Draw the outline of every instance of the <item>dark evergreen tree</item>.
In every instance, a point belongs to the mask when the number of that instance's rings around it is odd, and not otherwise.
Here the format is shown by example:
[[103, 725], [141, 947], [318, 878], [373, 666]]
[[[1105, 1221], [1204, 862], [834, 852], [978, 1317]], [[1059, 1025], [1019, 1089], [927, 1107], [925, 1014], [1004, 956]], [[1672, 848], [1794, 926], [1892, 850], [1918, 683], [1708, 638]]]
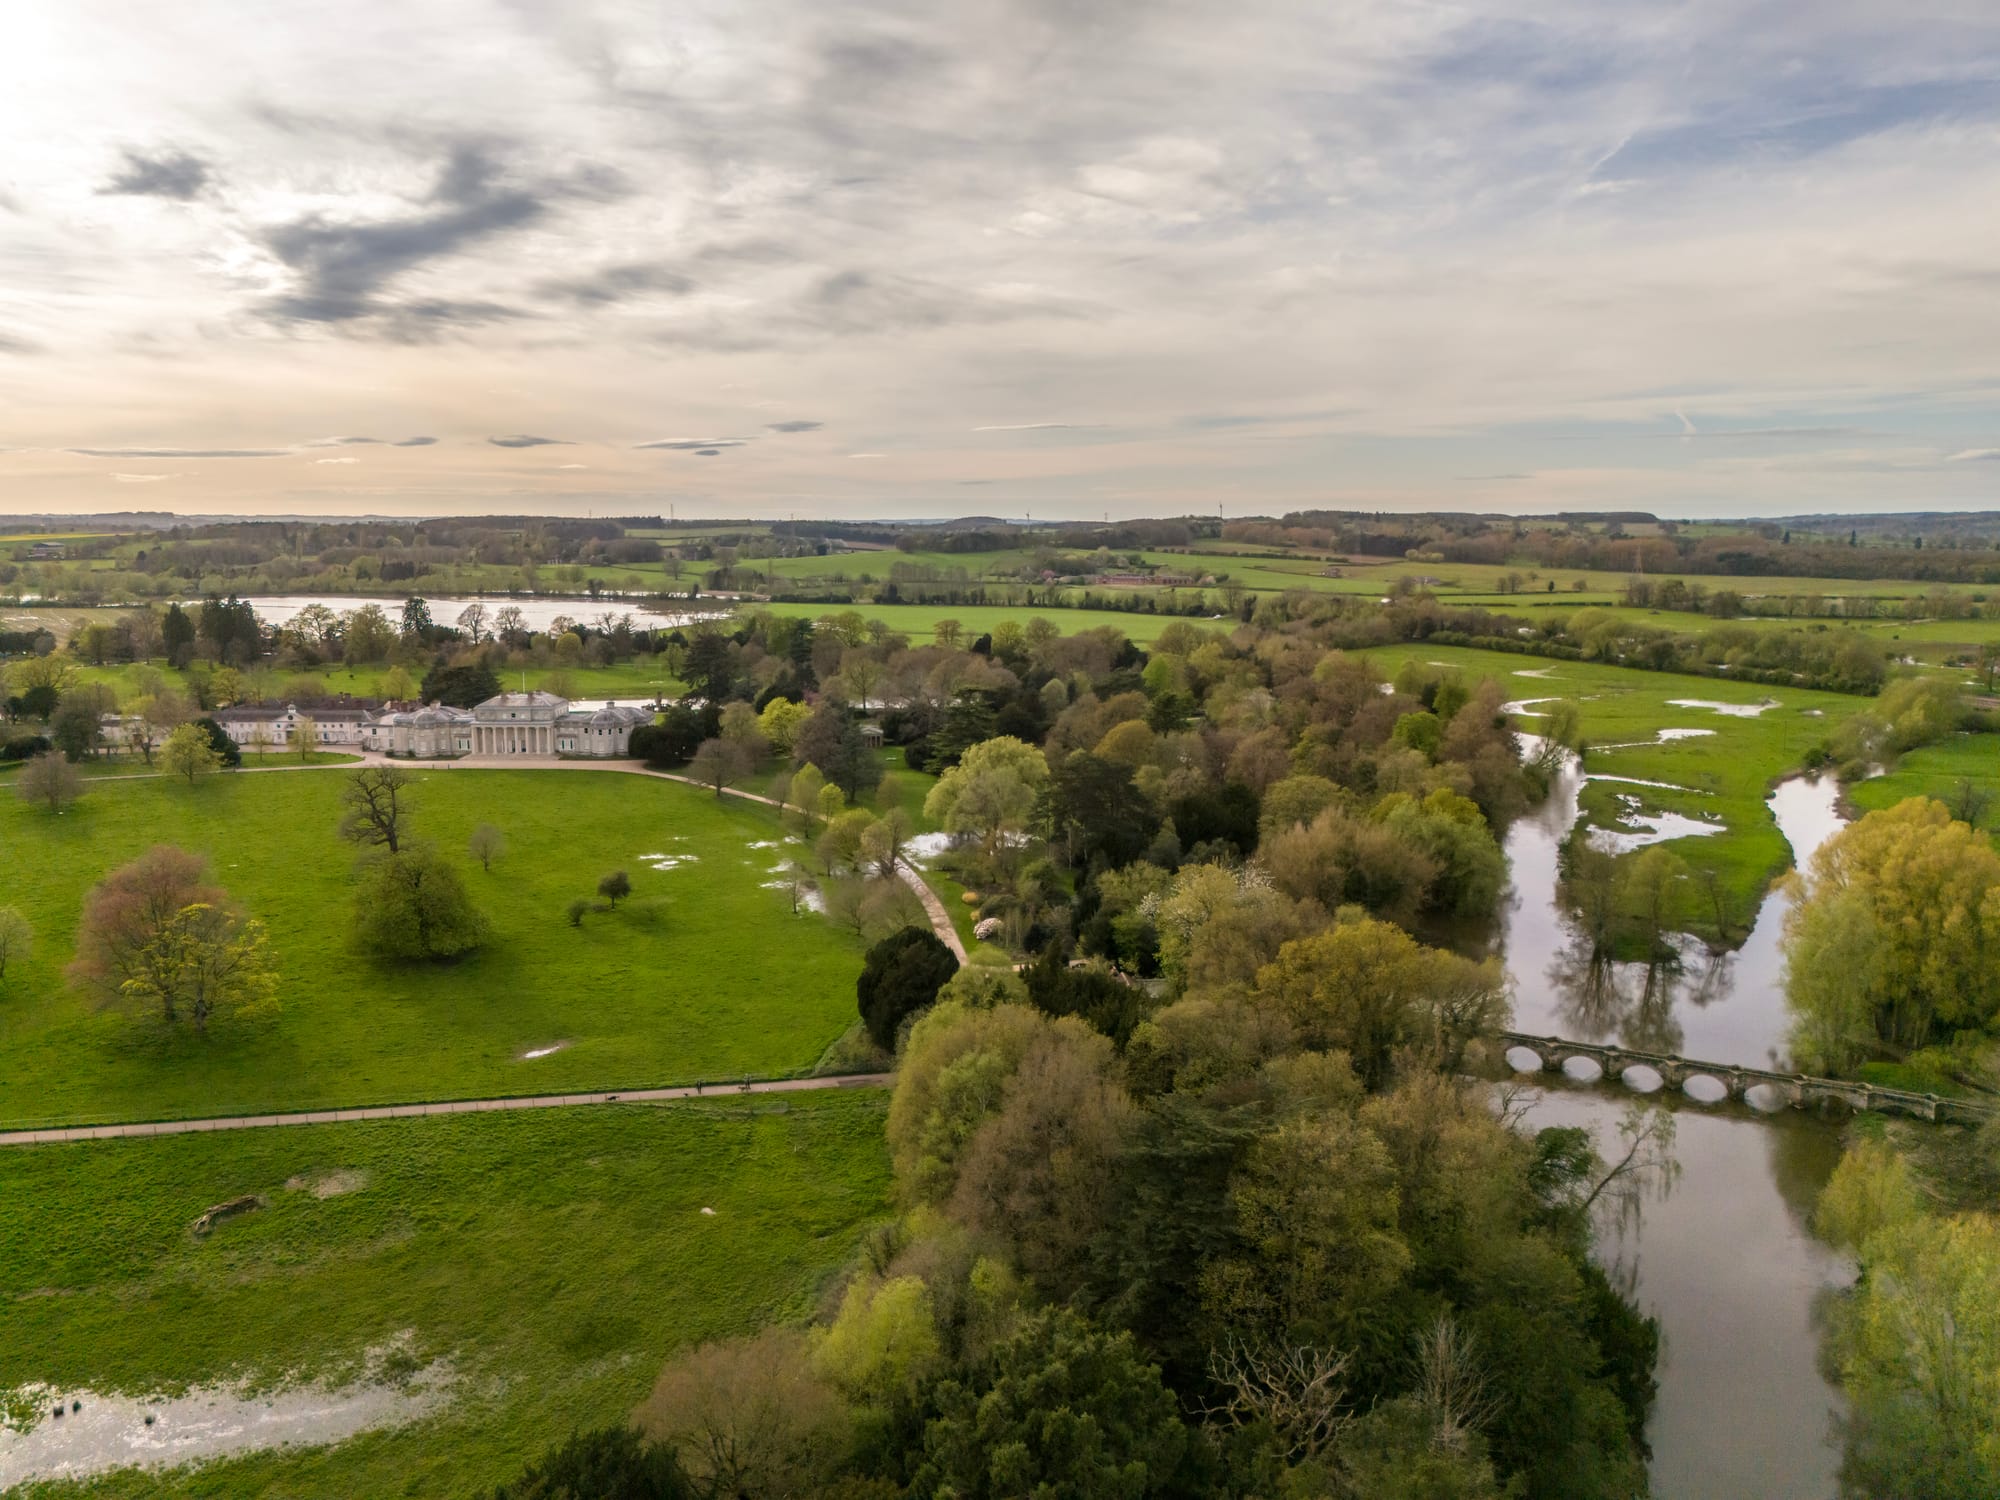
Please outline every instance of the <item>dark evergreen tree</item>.
[[903, 1020], [934, 1003], [938, 991], [960, 967], [951, 950], [926, 927], [907, 927], [881, 940], [869, 949], [856, 987], [860, 1014], [872, 1040], [885, 1050], [893, 1047]]

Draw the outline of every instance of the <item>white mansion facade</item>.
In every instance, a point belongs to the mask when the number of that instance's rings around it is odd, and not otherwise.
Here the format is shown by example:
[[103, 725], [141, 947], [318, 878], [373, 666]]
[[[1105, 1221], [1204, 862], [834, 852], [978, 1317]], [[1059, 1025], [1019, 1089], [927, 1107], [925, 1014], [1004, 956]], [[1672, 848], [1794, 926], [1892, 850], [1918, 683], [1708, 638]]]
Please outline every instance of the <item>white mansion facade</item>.
[[571, 701], [540, 691], [504, 693], [467, 710], [439, 704], [410, 709], [301, 711], [297, 709], [239, 708], [219, 711], [215, 719], [240, 747], [263, 741], [281, 748], [301, 721], [312, 719], [323, 746], [353, 746], [391, 756], [424, 759], [469, 757], [606, 758], [628, 755], [632, 730], [653, 721], [652, 709], [608, 703], [601, 707], [573, 706]]

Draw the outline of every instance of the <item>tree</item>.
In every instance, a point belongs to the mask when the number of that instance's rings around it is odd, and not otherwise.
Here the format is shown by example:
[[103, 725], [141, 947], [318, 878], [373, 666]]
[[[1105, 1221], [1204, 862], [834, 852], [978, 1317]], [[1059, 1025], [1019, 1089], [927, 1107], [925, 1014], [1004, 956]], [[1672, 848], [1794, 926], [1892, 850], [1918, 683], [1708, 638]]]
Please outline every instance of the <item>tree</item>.
[[25, 802], [45, 804], [52, 813], [60, 814], [73, 804], [82, 791], [82, 773], [61, 755], [45, 751], [30, 759], [20, 772], [16, 782], [17, 795]]
[[483, 603], [476, 601], [466, 606], [458, 615], [456, 622], [458, 629], [469, 637], [475, 646], [481, 641], [486, 630], [487, 610]]
[[924, 812], [951, 832], [976, 836], [985, 859], [993, 860], [1003, 839], [1025, 833], [1035, 817], [1041, 795], [1049, 781], [1048, 765], [1040, 749], [1010, 736], [1001, 736], [972, 746], [927, 794]]
[[1913, 797], [1886, 811], [1874, 811], [1834, 836], [1816, 853], [1802, 893], [1785, 922], [1786, 994], [1794, 1017], [1793, 1050], [1806, 1067], [1844, 1068], [1881, 1044], [1900, 1049], [1918, 1049], [1959, 1030], [1992, 1029], [2000, 1019], [2000, 856], [1984, 837], [1952, 819], [1941, 803]]
[[234, 741], [212, 716], [205, 716], [193, 721], [194, 726], [200, 730], [207, 740], [209, 747], [218, 758], [221, 767], [234, 768], [241, 765], [241, 753]]
[[420, 596], [412, 595], [406, 599], [401, 612], [401, 634], [406, 641], [426, 642], [436, 630], [426, 600]]
[[468, 838], [468, 853], [481, 864], [482, 870], [490, 872], [492, 862], [506, 854], [507, 843], [503, 832], [491, 823], [482, 823], [475, 826]]
[[258, 1010], [271, 1001], [277, 983], [266, 958], [263, 925], [243, 918], [220, 888], [207, 883], [206, 861], [175, 847], [160, 845], [110, 875], [86, 896], [70, 978], [107, 1002], [157, 1007], [166, 1023], [188, 1020], [199, 1032], [218, 1012]]
[[860, 1013], [871, 1039], [885, 1051], [893, 1048], [903, 1020], [934, 1003], [940, 988], [957, 972], [959, 965], [951, 950], [926, 927], [908, 927], [888, 936], [868, 950], [856, 987]]
[[421, 693], [425, 701], [468, 709], [502, 693], [502, 684], [493, 669], [483, 663], [473, 663], [438, 667], [426, 674], [422, 682]]
[[339, 826], [340, 837], [365, 847], [381, 847], [393, 856], [401, 851], [405, 822], [410, 810], [406, 792], [413, 779], [407, 772], [392, 766], [367, 766], [354, 773], [343, 788], [342, 801], [346, 810]]
[[631, 1426], [621, 1425], [573, 1435], [527, 1469], [518, 1479], [497, 1489], [492, 1500], [696, 1500], [697, 1495], [670, 1444], [649, 1442]]
[[1878, 1231], [1863, 1249], [1863, 1276], [1841, 1338], [1841, 1377], [1853, 1410], [1847, 1467], [1863, 1494], [1922, 1494], [1940, 1500], [1971, 1500], [2000, 1492], [2000, 1312], [2000, 1219], [1990, 1214], [1963, 1214], [1951, 1217], [1919, 1216]]
[[748, 759], [740, 745], [720, 738], [712, 738], [704, 741], [696, 752], [689, 768], [690, 776], [698, 783], [711, 787], [719, 800], [724, 789], [734, 784], [748, 774]]
[[197, 724], [185, 724], [170, 732], [160, 751], [161, 764], [168, 775], [183, 776], [191, 787], [199, 776], [215, 772], [222, 766], [222, 759], [212, 746], [206, 733]]
[[178, 602], [170, 603], [161, 621], [161, 638], [163, 653], [173, 665], [182, 666], [186, 664], [196, 639], [196, 626]]
[[614, 910], [619, 900], [629, 896], [632, 888], [628, 873], [623, 870], [616, 870], [606, 875], [598, 882], [597, 891]]
[[823, 702], [796, 730], [792, 753], [794, 765], [815, 764], [829, 781], [839, 786], [850, 801], [856, 801], [879, 785], [883, 774], [881, 759], [862, 737], [859, 722], [846, 708], [833, 702]]
[[81, 692], [64, 698], [53, 716], [49, 733], [51, 741], [71, 762], [80, 761], [96, 752], [104, 742], [98, 704]]
[[355, 918], [357, 935], [363, 947], [385, 957], [401, 959], [442, 959], [456, 957], [481, 945], [489, 935], [488, 923], [473, 905], [455, 868], [435, 853], [419, 849], [408, 849], [372, 859], [362, 867], [356, 891]]
[[0, 986], [4, 986], [8, 966], [26, 958], [33, 945], [33, 927], [14, 906], [0, 907]]
[[924, 1428], [922, 1460], [909, 1489], [914, 1500], [1009, 1500], [1015, 1496], [1144, 1498], [1169, 1493], [1187, 1441], [1174, 1396], [1162, 1383], [1158, 1367], [1144, 1362], [1128, 1333], [1105, 1333], [1075, 1311], [1061, 1308], [1033, 1313], [969, 1378], [939, 1381], [929, 1397], [937, 1414]]
[[840, 1395], [816, 1373], [800, 1329], [771, 1326], [750, 1337], [706, 1344], [681, 1355], [665, 1367], [637, 1414], [641, 1427], [675, 1448], [703, 1494], [716, 1497], [801, 1497], [825, 1494], [832, 1469], [845, 1457], [853, 1438], [852, 1419]]

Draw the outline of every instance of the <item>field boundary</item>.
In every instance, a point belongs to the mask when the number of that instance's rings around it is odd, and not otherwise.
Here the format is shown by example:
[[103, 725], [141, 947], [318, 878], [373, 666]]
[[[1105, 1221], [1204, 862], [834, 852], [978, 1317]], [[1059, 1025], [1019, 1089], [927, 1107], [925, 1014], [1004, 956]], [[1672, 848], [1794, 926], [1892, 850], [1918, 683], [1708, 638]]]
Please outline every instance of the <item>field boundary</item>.
[[342, 1123], [357, 1121], [623, 1103], [652, 1103], [838, 1089], [886, 1087], [895, 1081], [892, 1072], [799, 1078], [706, 1082], [664, 1088], [510, 1096], [200, 1118], [61, 1127], [0, 1132], [0, 1147], [65, 1143], [92, 1140], [151, 1137], [242, 1129]]

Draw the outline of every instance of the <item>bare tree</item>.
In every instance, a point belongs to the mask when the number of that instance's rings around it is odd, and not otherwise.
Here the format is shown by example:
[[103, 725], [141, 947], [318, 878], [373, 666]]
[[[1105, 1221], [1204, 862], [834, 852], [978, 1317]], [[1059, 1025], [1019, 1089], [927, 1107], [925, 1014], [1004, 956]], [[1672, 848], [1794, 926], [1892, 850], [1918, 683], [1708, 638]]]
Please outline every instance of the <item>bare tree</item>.
[[505, 854], [507, 847], [505, 836], [496, 826], [489, 823], [481, 823], [472, 830], [468, 840], [468, 853], [481, 864], [483, 870], [490, 872], [491, 863]]
[[320, 737], [318, 726], [315, 720], [308, 716], [301, 716], [289, 732], [290, 747], [298, 754], [302, 762], [309, 762], [319, 743]]
[[1222, 1398], [1206, 1407], [1206, 1415], [1239, 1425], [1268, 1424], [1292, 1461], [1314, 1458], [1332, 1447], [1352, 1418], [1347, 1409], [1347, 1354], [1330, 1348], [1266, 1343], [1254, 1345], [1232, 1334], [1224, 1346], [1209, 1351], [1208, 1371]]
[[1500, 1402], [1490, 1391], [1488, 1378], [1479, 1361], [1475, 1336], [1447, 1314], [1440, 1314], [1430, 1327], [1418, 1336], [1416, 1396], [1433, 1421], [1433, 1442], [1439, 1447], [1461, 1452], [1470, 1434], [1488, 1424], [1498, 1413]]
[[82, 779], [80, 770], [59, 754], [44, 752], [28, 761], [17, 779], [16, 793], [24, 802], [45, 804], [51, 812], [61, 814], [81, 795]]
[[368, 766], [356, 772], [348, 781], [341, 796], [346, 809], [339, 828], [340, 836], [361, 845], [382, 847], [392, 854], [400, 853], [404, 821], [410, 810], [405, 792], [414, 778], [399, 768], [391, 766]]
[[740, 745], [726, 739], [712, 738], [703, 742], [697, 750], [689, 768], [694, 780], [713, 789], [719, 799], [725, 789], [743, 778], [748, 772], [748, 758]]

